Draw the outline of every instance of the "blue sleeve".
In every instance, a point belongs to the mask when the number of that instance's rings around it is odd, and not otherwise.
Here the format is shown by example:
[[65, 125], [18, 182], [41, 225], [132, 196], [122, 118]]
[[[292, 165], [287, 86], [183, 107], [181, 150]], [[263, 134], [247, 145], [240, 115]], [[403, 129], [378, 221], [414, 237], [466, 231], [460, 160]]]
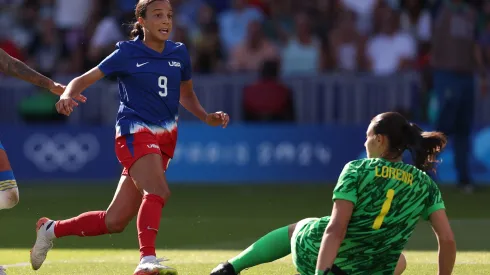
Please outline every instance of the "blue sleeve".
[[181, 73], [181, 81], [187, 81], [191, 79], [192, 77], [192, 64], [190, 56], [188, 51], [184, 44], [183, 47], [183, 63], [184, 61], [183, 67]]
[[105, 76], [108, 76], [117, 75], [123, 72], [125, 59], [122, 52], [120, 48], [118, 48], [112, 53], [103, 60], [98, 66], [99, 69], [103, 72]]

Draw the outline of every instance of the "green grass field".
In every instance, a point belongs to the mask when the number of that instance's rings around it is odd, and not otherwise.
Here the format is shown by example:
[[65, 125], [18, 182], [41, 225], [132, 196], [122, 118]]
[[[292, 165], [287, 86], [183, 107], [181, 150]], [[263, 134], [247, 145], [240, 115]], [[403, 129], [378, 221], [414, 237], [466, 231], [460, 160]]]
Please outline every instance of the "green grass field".
[[[173, 196], [164, 209], [158, 242], [159, 256], [171, 259], [167, 264], [177, 268], [182, 275], [205, 275], [219, 263], [226, 260], [272, 229], [295, 222], [306, 217], [329, 215], [331, 208], [331, 185], [259, 186], [205, 186], [173, 185]], [[9, 275], [47, 274], [51, 275], [84, 274], [132, 274], [139, 257], [135, 224], [131, 223], [125, 232], [121, 234], [89, 238], [70, 237], [56, 241], [54, 249], [50, 252], [46, 264], [37, 272], [31, 271], [28, 263], [30, 247], [35, 239], [35, 223], [40, 216], [47, 216], [54, 219], [71, 217], [85, 211], [105, 209], [111, 200], [115, 186], [93, 183], [77, 185], [21, 184], [21, 203], [14, 209], [0, 212], [0, 263], [7, 266]], [[457, 265], [454, 274], [490, 274], [490, 188], [473, 195], [465, 195], [446, 187], [443, 193], [456, 236], [458, 247]], [[407, 246], [408, 274], [435, 274], [437, 269], [437, 243], [429, 226], [422, 221]], [[271, 275], [295, 274], [290, 258], [286, 258], [245, 271], [241, 274]]]

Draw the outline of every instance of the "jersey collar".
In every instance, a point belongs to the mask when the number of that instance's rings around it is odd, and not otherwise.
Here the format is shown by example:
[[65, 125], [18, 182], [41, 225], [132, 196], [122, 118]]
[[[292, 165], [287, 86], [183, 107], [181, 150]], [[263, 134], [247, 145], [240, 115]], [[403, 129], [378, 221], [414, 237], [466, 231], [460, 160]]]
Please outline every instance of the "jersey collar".
[[160, 53], [148, 47], [144, 44], [142, 39], [138, 36], [132, 40], [134, 42], [139, 46], [145, 50], [147, 52], [151, 53], [152, 55], [163, 56], [168, 54], [169, 47], [168, 40], [165, 41], [165, 47], [162, 53]]

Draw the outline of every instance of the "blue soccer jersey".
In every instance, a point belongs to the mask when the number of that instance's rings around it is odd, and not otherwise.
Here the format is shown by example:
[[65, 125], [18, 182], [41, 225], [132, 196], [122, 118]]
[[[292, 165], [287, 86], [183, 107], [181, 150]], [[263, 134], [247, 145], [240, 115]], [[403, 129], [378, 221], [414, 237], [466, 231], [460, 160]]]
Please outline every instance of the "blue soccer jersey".
[[[97, 66], [107, 76], [117, 77], [119, 85], [120, 105], [118, 112], [116, 126], [116, 137], [146, 131], [150, 131], [158, 136], [162, 136], [175, 146], [177, 137], [177, 126], [180, 95], [180, 86], [182, 81], [191, 80], [192, 74], [190, 56], [184, 44], [167, 40], [162, 54], [144, 45], [142, 39], [137, 39], [117, 43], [115, 51]], [[173, 149], [172, 152], [166, 152], [169, 156], [173, 157]]]

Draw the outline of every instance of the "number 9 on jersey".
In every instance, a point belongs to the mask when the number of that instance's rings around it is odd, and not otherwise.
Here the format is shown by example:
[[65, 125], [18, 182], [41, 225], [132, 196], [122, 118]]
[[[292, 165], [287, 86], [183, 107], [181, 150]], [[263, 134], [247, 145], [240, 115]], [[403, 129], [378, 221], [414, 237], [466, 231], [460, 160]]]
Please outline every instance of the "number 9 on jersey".
[[160, 76], [158, 79], [158, 84], [159, 88], [165, 90], [163, 91], [159, 91], [159, 95], [162, 97], [166, 97], [168, 95], [167, 82], [167, 77], [165, 76]]

